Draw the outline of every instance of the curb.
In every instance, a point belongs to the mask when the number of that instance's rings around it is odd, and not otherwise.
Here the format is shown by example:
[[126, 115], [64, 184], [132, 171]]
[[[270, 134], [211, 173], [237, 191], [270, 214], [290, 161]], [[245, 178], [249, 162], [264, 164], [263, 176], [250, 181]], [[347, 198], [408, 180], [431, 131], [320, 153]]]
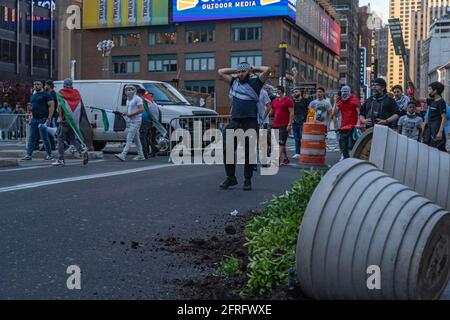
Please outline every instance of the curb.
[[19, 166], [18, 161], [18, 159], [6, 158], [4, 159], [0, 159], [0, 168], [7, 167], [15, 167]]
[[[4, 151], [0, 151], [0, 158], [20, 158], [26, 155], [24, 150], [2, 150]], [[93, 151], [95, 152], [89, 152], [89, 158], [92, 159], [104, 159], [103, 152], [99, 152]], [[47, 155], [46, 152], [42, 151], [34, 151], [32, 157], [34, 158], [43, 159]], [[65, 152], [65, 158], [68, 159], [81, 159], [78, 157], [78, 153], [73, 154], [70, 152]], [[51, 155], [55, 158], [59, 157], [58, 156], [57, 152], [53, 151]]]

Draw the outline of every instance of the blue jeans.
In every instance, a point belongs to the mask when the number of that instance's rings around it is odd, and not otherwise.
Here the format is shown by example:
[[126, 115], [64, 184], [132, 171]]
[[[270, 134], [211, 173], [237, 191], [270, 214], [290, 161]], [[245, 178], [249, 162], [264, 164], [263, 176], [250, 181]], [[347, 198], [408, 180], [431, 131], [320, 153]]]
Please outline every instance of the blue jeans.
[[303, 124], [294, 123], [292, 126], [295, 142], [296, 155], [301, 153], [301, 144], [302, 136]]
[[31, 156], [35, 147], [35, 142], [39, 134], [44, 144], [44, 147], [48, 155], [51, 156], [51, 148], [50, 141], [48, 135], [47, 130], [43, 128], [39, 128], [39, 124], [45, 124], [47, 118], [43, 118], [39, 119], [32, 119], [30, 122], [30, 135], [28, 139], [27, 154], [29, 156]]

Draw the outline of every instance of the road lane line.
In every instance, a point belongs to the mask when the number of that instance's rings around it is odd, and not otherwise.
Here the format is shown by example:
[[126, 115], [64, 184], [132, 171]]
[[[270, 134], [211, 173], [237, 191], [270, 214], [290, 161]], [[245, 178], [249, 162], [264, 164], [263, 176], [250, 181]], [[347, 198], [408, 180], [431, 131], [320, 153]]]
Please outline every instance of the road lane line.
[[[8, 169], [0, 170], [0, 174], [4, 172], [12, 172], [28, 170], [36, 169], [49, 168], [53, 168], [53, 166], [51, 164], [47, 163], [43, 163], [43, 164], [35, 166], [18, 168], [14, 169]], [[82, 165], [82, 163], [80, 162], [66, 162], [66, 163], [65, 167], [70, 166]], [[90, 164], [102, 162], [106, 161], [104, 160], [92, 160], [94, 161], [89, 161]]]
[[36, 188], [44, 186], [60, 184], [95, 179], [116, 176], [129, 174], [142, 172], [147, 171], [160, 169], [175, 166], [172, 164], [166, 164], [162, 165], [157, 165], [119, 171], [109, 172], [97, 174], [75, 177], [60, 179], [42, 181], [33, 183], [29, 183], [0, 188], [0, 193], [4, 193], [9, 192], [21, 190]]

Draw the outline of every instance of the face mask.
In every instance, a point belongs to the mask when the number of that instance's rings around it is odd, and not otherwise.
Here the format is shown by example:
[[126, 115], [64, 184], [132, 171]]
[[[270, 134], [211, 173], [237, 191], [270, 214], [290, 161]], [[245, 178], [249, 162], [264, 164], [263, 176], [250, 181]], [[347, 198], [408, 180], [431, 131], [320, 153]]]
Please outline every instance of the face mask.
[[410, 113], [408, 110], [407, 115], [409, 118], [413, 118], [417, 115], [416, 114], [415, 112]]
[[127, 92], [127, 98], [130, 100], [134, 97], [135, 93], [133, 92]]

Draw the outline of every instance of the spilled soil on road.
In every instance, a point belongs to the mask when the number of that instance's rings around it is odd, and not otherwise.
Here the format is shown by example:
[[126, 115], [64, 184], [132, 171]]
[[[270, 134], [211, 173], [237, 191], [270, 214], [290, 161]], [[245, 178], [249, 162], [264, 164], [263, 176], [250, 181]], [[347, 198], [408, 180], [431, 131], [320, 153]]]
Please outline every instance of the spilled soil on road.
[[[247, 276], [248, 252], [244, 246], [245, 240], [244, 231], [245, 227], [254, 215], [259, 213], [255, 211], [250, 211], [244, 214], [236, 216], [230, 216], [224, 226], [215, 228], [213, 235], [206, 238], [196, 238], [184, 239], [172, 237], [163, 239], [156, 239], [161, 249], [176, 255], [181, 255], [192, 261], [201, 270], [200, 275], [187, 279], [174, 279], [173, 282], [179, 289], [183, 298], [189, 300], [231, 300], [244, 299], [257, 300], [261, 299], [278, 300], [290, 300], [305, 299], [299, 289], [294, 289], [287, 286], [280, 286], [274, 289], [271, 294], [263, 296], [256, 296], [252, 294], [245, 294], [241, 293], [248, 280]], [[217, 269], [226, 258], [233, 256], [239, 260], [240, 273], [235, 276], [226, 277], [220, 274]]]

